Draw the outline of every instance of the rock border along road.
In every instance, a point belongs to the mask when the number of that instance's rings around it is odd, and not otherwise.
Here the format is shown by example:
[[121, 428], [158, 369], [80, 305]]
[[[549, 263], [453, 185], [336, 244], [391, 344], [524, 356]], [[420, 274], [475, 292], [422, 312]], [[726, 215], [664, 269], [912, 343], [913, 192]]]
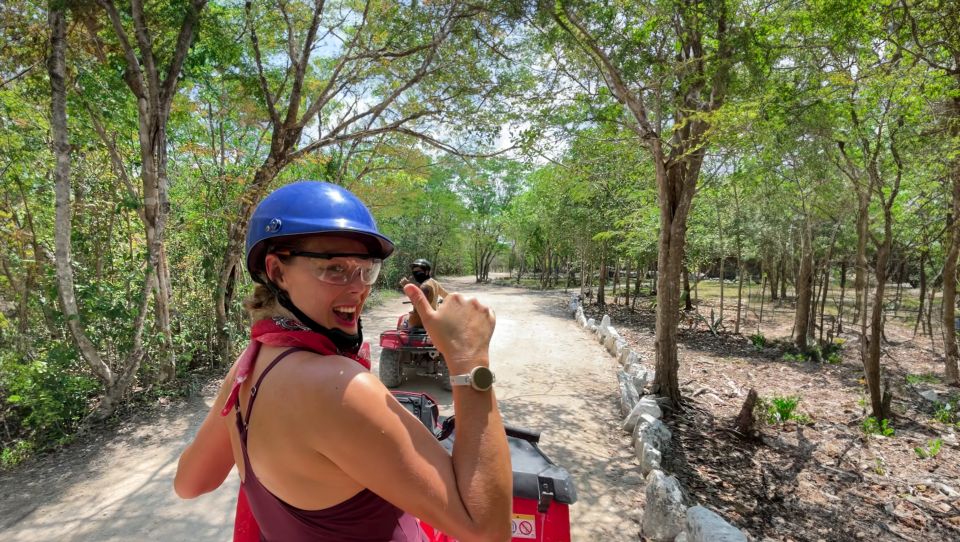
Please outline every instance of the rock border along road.
[[[557, 463], [572, 472], [580, 500], [571, 508], [572, 538], [578, 542], [638, 540], [642, 485], [637, 463], [619, 426], [615, 361], [564, 312], [565, 295], [504, 287], [474, 285], [472, 278], [443, 279], [446, 288], [474, 296], [495, 309], [498, 321], [492, 344], [492, 366], [497, 375], [496, 393], [505, 419], [509, 423], [542, 431], [541, 448]], [[194, 501], [180, 501], [172, 492], [172, 479], [179, 453], [200, 424], [212, 400], [212, 387], [201, 397], [165, 409], [148, 420], [133, 420], [122, 425], [115, 434], [90, 438], [59, 453], [0, 476], [0, 539], [7, 541], [115, 541], [151, 538], [158, 540], [229, 541], [238, 477], [232, 473], [223, 487]], [[365, 336], [373, 345], [373, 360], [380, 358], [376, 340], [382, 330], [395, 326], [397, 317], [410, 308], [397, 297], [364, 314]], [[427, 377], [412, 377], [402, 388], [429, 391], [449, 414], [451, 397]]]

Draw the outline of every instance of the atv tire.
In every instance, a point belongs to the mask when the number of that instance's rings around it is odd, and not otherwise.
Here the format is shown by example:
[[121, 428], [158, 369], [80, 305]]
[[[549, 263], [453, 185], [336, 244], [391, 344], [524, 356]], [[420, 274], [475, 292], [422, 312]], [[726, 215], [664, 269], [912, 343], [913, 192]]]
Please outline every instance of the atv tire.
[[399, 352], [395, 350], [389, 350], [385, 349], [381, 351], [379, 367], [379, 376], [382, 383], [389, 388], [394, 388], [400, 385], [402, 381], [402, 369]]

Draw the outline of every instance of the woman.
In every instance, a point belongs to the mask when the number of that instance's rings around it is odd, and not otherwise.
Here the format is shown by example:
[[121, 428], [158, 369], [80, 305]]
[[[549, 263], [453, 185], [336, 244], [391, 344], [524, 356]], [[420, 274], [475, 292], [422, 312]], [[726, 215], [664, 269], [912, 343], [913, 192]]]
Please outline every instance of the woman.
[[[182, 453], [173, 487], [181, 498], [193, 498], [218, 488], [235, 463], [264, 540], [417, 541], [424, 539], [416, 517], [460, 541], [509, 540], [512, 486], [509, 452], [493, 390], [455, 385], [453, 397], [457, 420], [457, 436], [451, 457], [428, 430], [390, 395], [358, 354], [362, 340], [360, 314], [383, 261], [394, 249], [392, 242], [378, 232], [369, 210], [350, 192], [331, 184], [305, 181], [282, 187], [260, 202], [251, 219], [247, 241], [247, 269], [258, 285], [247, 305], [254, 322], [250, 346], [233, 365], [195, 439]], [[426, 328], [455, 376], [489, 366], [489, 342], [496, 322], [491, 309], [453, 293], [434, 311], [416, 285], [403, 289], [422, 316]]]

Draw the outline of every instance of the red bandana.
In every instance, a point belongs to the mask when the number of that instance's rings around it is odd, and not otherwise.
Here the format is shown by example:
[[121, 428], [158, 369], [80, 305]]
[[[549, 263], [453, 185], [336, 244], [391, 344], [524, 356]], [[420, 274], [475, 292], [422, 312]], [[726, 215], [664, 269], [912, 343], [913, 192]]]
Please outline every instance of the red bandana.
[[226, 416], [232, 409], [240, 390], [240, 386], [251, 374], [262, 345], [290, 347], [297, 347], [323, 355], [339, 355], [355, 360], [369, 371], [371, 366], [369, 357], [370, 351], [368, 342], [363, 344], [357, 354], [346, 352], [339, 352], [330, 339], [323, 335], [311, 330], [298, 321], [279, 317], [263, 319], [254, 323], [251, 330], [251, 341], [238, 360], [237, 370], [230, 394], [221, 412], [221, 416]]

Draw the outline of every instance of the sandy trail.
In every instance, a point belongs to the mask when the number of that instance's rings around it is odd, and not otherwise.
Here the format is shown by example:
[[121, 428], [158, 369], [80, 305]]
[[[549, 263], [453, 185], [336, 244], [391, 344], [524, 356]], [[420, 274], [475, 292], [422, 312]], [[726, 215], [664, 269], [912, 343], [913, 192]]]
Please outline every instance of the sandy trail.
[[[562, 312], [562, 298], [557, 294], [494, 286], [476, 286], [470, 278], [443, 279], [446, 288], [477, 297], [497, 311], [497, 327], [492, 343], [492, 366], [498, 377], [496, 392], [506, 422], [542, 431], [541, 447], [549, 457], [572, 472], [580, 498], [570, 511], [574, 542], [638, 540], [641, 480], [626, 437], [619, 432], [614, 360], [584, 331]], [[7, 541], [110, 541], [152, 539], [160, 540], [229, 541], [238, 478], [232, 474], [221, 489], [192, 501], [180, 501], [173, 493], [171, 483], [179, 453], [195, 432], [212, 399], [209, 389], [205, 396], [171, 406], [145, 420], [126, 422], [115, 433], [88, 438], [64, 451], [0, 476], [0, 539]], [[366, 337], [375, 344], [380, 331], [394, 326], [398, 315], [409, 309], [395, 298], [364, 315]], [[413, 377], [402, 388], [429, 391], [449, 413], [451, 396], [427, 377]], [[373, 346], [373, 359], [379, 359], [379, 347]]]

